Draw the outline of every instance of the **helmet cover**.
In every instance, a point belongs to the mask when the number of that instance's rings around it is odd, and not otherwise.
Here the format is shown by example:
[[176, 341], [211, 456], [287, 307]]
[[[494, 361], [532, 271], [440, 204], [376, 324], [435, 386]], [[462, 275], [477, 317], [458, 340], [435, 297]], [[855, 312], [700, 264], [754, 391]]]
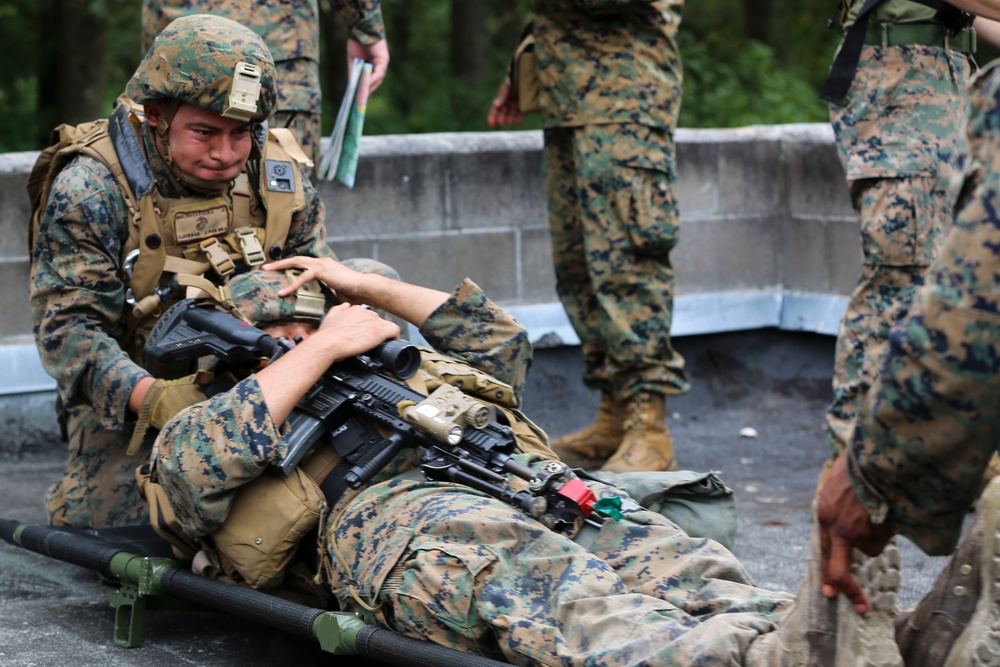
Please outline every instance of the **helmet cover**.
[[276, 72], [272, 57], [262, 38], [248, 28], [232, 20], [214, 15], [198, 14], [178, 18], [169, 24], [158, 36], [128, 83], [125, 94], [139, 105], [166, 99], [177, 99], [225, 116], [253, 122], [262, 122], [272, 114], [277, 103]]
[[327, 291], [323, 290], [317, 281], [312, 281], [302, 286], [294, 293], [284, 297], [278, 296], [278, 291], [291, 284], [298, 272], [291, 271], [281, 272], [256, 270], [242, 274], [232, 279], [226, 286], [226, 291], [232, 304], [242, 317], [254, 326], [263, 327], [277, 322], [300, 321], [318, 322], [327, 310]]

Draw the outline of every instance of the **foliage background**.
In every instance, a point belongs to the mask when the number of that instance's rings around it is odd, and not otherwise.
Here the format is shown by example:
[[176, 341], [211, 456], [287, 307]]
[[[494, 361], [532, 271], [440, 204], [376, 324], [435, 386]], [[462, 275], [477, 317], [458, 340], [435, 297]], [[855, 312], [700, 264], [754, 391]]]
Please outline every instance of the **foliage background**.
[[[685, 9], [679, 38], [686, 77], [680, 125], [684, 127], [725, 127], [788, 122], [821, 122], [827, 120], [827, 106], [816, 97], [839, 38], [839, 31], [825, 27], [838, 2], [780, 3], [776, 0], [691, 0]], [[36, 150], [47, 144], [50, 130], [60, 122], [78, 122], [104, 116], [140, 59], [140, 0], [1, 0], [0, 11], [0, 151]], [[367, 134], [486, 130], [485, 113], [505, 72], [509, 55], [529, 14], [529, 0], [382, 0], [392, 61], [385, 83], [369, 102]], [[345, 81], [344, 31], [327, 0], [320, 0], [325, 132], [331, 129]], [[539, 128], [539, 119], [530, 117], [523, 129]]]

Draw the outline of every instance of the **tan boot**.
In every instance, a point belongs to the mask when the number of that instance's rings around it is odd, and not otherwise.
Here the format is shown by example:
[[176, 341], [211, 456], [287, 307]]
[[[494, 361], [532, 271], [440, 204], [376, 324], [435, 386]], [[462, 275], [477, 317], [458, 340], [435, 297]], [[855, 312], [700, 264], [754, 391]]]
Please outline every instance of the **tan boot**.
[[624, 423], [624, 436], [617, 451], [605, 464], [601, 469], [610, 472], [650, 471], [663, 471], [676, 469], [676, 463], [669, 431], [665, 423], [665, 397], [659, 394], [639, 393], [632, 397], [625, 405], [628, 415]]
[[551, 447], [564, 463], [575, 468], [596, 468], [606, 461], [620, 446], [624, 433], [623, 424], [627, 414], [623, 405], [612, 398], [611, 394], [602, 394], [596, 417], [592, 424], [575, 433], [567, 435], [551, 443]]
[[992, 479], [1000, 475], [1000, 455], [994, 453], [991, 458], [983, 476], [979, 490], [981, 496], [983, 492]]
[[856, 613], [845, 595], [832, 600], [825, 597], [821, 590], [819, 539], [814, 509], [813, 531], [806, 569], [793, 605], [780, 619], [776, 630], [758, 637], [751, 643], [742, 663], [746, 667], [903, 667], [903, 662], [897, 646], [892, 622], [899, 583], [899, 554], [892, 542], [878, 558], [868, 558], [855, 549], [852, 570], [872, 602], [872, 611], [863, 616]]
[[901, 614], [896, 618], [896, 640], [907, 667], [934, 667], [943, 665], [957, 638], [964, 632], [980, 598], [981, 590], [980, 569], [977, 562], [981, 558], [984, 522], [981, 512], [928, 593], [913, 611]]
[[[978, 503], [976, 520], [971, 530], [974, 539], [978, 538], [980, 545], [979, 558], [971, 558], [969, 575], [979, 578], [979, 596], [973, 612], [949, 652], [945, 667], [983, 667], [1000, 664], [1000, 479], [994, 478], [985, 489]], [[943, 626], [939, 634], [936, 627], [929, 627], [927, 631], [934, 632], [942, 642], [947, 641], [954, 633], [954, 629], [944, 624], [935, 624]], [[963, 619], [955, 618], [956, 624], [961, 625]], [[964, 574], [960, 565], [959, 572]], [[945, 608], [945, 612], [953, 610]]]
[[777, 629], [756, 638], [751, 644], [742, 662], [745, 667], [831, 667], [835, 664], [836, 654], [838, 602], [827, 598], [821, 592], [818, 531], [814, 518], [814, 524], [806, 570], [800, 583], [796, 597], [790, 609], [780, 617]]

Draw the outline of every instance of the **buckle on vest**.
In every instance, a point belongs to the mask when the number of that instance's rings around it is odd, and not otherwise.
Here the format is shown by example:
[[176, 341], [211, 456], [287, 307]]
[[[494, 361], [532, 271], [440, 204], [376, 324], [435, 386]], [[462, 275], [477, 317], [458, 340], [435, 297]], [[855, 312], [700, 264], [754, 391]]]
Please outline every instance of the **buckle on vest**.
[[235, 272], [235, 265], [230, 257], [228, 252], [223, 248], [216, 238], [211, 238], [202, 241], [199, 246], [205, 254], [207, 259], [220, 277], [225, 278]]
[[255, 268], [263, 264], [265, 260], [264, 251], [256, 233], [256, 229], [245, 227], [236, 230], [237, 238], [245, 263], [251, 267]]

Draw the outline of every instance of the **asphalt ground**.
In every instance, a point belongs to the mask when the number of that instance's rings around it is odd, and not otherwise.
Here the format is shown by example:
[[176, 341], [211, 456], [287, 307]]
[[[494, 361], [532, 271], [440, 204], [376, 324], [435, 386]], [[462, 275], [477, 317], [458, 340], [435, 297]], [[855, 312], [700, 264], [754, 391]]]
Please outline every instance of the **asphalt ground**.
[[[676, 339], [676, 348], [686, 357], [693, 387], [687, 395], [668, 399], [668, 422], [682, 469], [715, 470], [737, 496], [738, 530], [734, 551], [759, 586], [795, 592], [804, 567], [810, 528], [810, 506], [818, 474], [827, 455], [822, 438], [823, 415], [829, 396], [834, 341], [832, 337], [767, 330]], [[211, 610], [147, 610], [141, 647], [129, 649], [114, 643], [114, 612], [108, 601], [112, 588], [94, 572], [0, 542], [0, 665], [13, 667], [108, 666], [165, 667], [194, 665], [208, 667], [332, 664], [345, 666], [391, 664], [323, 653], [312, 643], [256, 623]], [[578, 347], [538, 348], [525, 396], [526, 412], [555, 437], [589, 423], [599, 398], [579, 383], [580, 360]], [[42, 494], [61, 472], [65, 449], [55, 442], [49, 447], [0, 448], [0, 517], [31, 523], [43, 523]], [[900, 608], [916, 605], [946, 561], [930, 559], [905, 540], [899, 544], [903, 563]], [[745, 437], [749, 427], [758, 436]]]

